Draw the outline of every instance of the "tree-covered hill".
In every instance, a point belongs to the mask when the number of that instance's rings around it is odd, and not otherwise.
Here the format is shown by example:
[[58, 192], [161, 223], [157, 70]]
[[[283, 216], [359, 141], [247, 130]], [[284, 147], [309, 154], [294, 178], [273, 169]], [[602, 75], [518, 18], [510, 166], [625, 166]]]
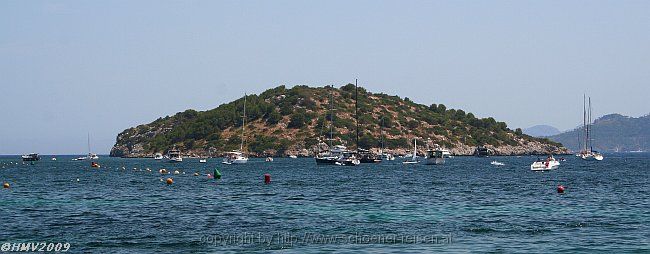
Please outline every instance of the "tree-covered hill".
[[[591, 132], [593, 149], [605, 152], [628, 151], [635, 151], [639, 150], [646, 151], [650, 151], [650, 114], [639, 118], [625, 116], [618, 114], [609, 114], [595, 120]], [[551, 139], [564, 144], [569, 148], [575, 151], [580, 150], [583, 145], [584, 135], [582, 127], [579, 127], [573, 130], [549, 137]]]
[[[498, 154], [559, 153], [566, 151], [560, 144], [544, 139], [534, 138], [522, 133], [520, 129], [510, 130], [505, 123], [491, 118], [479, 118], [460, 109], [449, 109], [443, 104], [422, 105], [405, 98], [378, 93], [372, 93], [359, 86], [358, 91], [358, 104], [360, 137], [358, 146], [367, 149], [380, 147], [381, 136], [384, 132], [384, 146], [399, 153], [411, 147], [414, 136], [451, 149], [454, 154], [471, 154], [476, 146], [483, 145], [489, 147]], [[266, 91], [258, 95], [247, 95], [246, 100], [246, 115], [245, 150], [254, 156], [297, 154], [306, 155], [312, 154], [317, 143], [329, 135], [329, 124], [333, 123], [334, 141], [356, 149], [355, 96], [355, 85], [348, 84], [340, 88], [296, 86], [292, 88], [281, 86]], [[226, 151], [238, 149], [241, 141], [241, 132], [244, 97], [211, 110], [203, 111], [188, 110], [156, 120], [150, 123], [127, 129], [118, 134], [116, 143], [111, 152], [111, 156], [138, 157], [150, 156], [157, 152], [163, 153], [174, 147], [181, 149], [184, 153], [205, 156], [217, 156]], [[333, 110], [329, 111], [331, 95]]]

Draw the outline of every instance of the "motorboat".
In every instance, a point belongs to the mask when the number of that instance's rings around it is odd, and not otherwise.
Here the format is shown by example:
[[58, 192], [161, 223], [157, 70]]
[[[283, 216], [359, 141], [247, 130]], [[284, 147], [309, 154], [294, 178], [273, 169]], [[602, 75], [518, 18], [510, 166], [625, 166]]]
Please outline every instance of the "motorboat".
[[23, 161], [37, 161], [41, 159], [37, 153], [29, 153], [31, 154], [22, 155], [21, 157]]
[[547, 159], [545, 160], [539, 160], [539, 159], [531, 164], [530, 168], [534, 171], [542, 171], [558, 169], [560, 165], [560, 162], [555, 159], [552, 155], [549, 155]]
[[242, 152], [236, 150], [231, 152], [226, 153], [222, 163], [223, 164], [231, 165], [232, 164], [244, 164], [248, 162], [248, 157], [243, 154]]
[[359, 149], [358, 148], [357, 153], [360, 163], [380, 163], [382, 160], [380, 156], [376, 154], [375, 154], [370, 151], [366, 149]]
[[156, 153], [154, 156], [154, 160], [161, 160], [163, 159], [163, 155], [160, 153]]
[[501, 162], [499, 162], [495, 160], [493, 161], [489, 164], [496, 166], [504, 166], [505, 164]]
[[180, 150], [178, 150], [174, 148], [174, 149], [169, 150], [168, 153], [169, 160], [167, 161], [174, 163], [178, 162], [182, 162], [183, 160]]
[[271, 157], [267, 157], [265, 160], [265, 162], [273, 162], [273, 158]]
[[445, 148], [442, 148], [441, 150], [444, 158], [450, 158], [451, 156], [451, 154], [449, 150]]
[[360, 164], [361, 163], [357, 156], [356, 152], [346, 151], [345, 150], [335, 162], [334, 164], [336, 165], [347, 166], [356, 166]]
[[289, 158], [296, 159], [297, 157], [297, 155], [289, 155]]
[[207, 163], [207, 159], [199, 159], [199, 163]]
[[445, 160], [443, 152], [441, 149], [428, 149], [426, 152], [426, 159], [425, 164], [428, 165], [441, 165], [445, 164]]
[[99, 159], [98, 155], [93, 153], [89, 153], [88, 156], [89, 159], [94, 160]]
[[326, 165], [331, 164], [329, 165], [335, 164], [343, 154], [345, 152], [349, 152], [345, 146], [341, 145], [335, 145], [330, 148], [329, 151], [317, 154], [315, 157], [316, 163], [319, 165]]
[[387, 153], [381, 153], [380, 156], [382, 159], [382, 160], [391, 161], [395, 160], [395, 156], [393, 154]]

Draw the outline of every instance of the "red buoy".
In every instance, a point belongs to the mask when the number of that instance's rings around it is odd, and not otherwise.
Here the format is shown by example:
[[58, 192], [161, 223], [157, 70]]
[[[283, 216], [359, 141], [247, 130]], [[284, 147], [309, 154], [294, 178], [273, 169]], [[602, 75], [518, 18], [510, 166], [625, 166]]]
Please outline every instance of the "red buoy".
[[264, 175], [264, 180], [265, 184], [270, 184], [271, 180], [271, 175], [267, 173], [265, 174]]
[[558, 185], [557, 190], [558, 193], [564, 193], [565, 189], [566, 188], [562, 185]]

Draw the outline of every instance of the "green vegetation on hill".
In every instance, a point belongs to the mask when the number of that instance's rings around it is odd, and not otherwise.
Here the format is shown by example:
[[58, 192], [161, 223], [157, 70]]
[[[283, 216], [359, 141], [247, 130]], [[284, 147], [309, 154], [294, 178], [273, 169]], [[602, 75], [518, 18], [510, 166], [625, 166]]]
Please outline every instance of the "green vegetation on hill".
[[[634, 151], [639, 150], [646, 151], [650, 151], [650, 115], [636, 118], [625, 116], [618, 114], [609, 114], [595, 120], [591, 132], [593, 149], [605, 152], [626, 151]], [[581, 126], [573, 130], [549, 137], [551, 139], [564, 144], [569, 148], [575, 151], [579, 151], [583, 147], [584, 134]]]
[[[296, 86], [289, 89], [283, 86], [270, 89], [258, 95], [248, 95], [246, 99], [246, 147], [249, 152], [260, 154], [271, 151], [280, 154], [289, 149], [296, 148], [309, 148], [317, 143], [319, 139], [328, 136], [330, 120], [333, 120], [334, 137], [338, 142], [354, 147], [356, 124], [354, 118], [355, 88], [353, 84], [348, 84], [340, 88]], [[432, 104], [428, 106], [416, 103], [407, 98], [367, 92], [364, 88], [358, 87], [360, 134], [359, 147], [364, 148], [379, 147], [382, 133], [381, 123], [383, 118], [385, 137], [385, 147], [390, 148], [409, 148], [412, 137], [429, 138], [435, 143], [451, 148], [461, 144], [469, 146], [490, 145], [497, 147], [505, 145], [518, 146], [517, 139], [533, 141], [562, 146], [549, 140], [533, 138], [522, 133], [520, 129], [511, 131], [504, 122], [498, 122], [493, 117], [479, 118], [460, 109], [448, 109], [444, 104]], [[210, 155], [239, 148], [241, 131], [244, 97], [232, 102], [223, 104], [212, 110], [204, 111], [186, 110], [175, 115], [157, 119], [151, 123], [124, 130], [118, 135], [116, 144], [111, 152], [111, 156], [127, 156], [151, 154], [158, 152], [164, 152], [173, 147]], [[330, 92], [334, 99], [334, 112], [331, 116], [328, 112]]]

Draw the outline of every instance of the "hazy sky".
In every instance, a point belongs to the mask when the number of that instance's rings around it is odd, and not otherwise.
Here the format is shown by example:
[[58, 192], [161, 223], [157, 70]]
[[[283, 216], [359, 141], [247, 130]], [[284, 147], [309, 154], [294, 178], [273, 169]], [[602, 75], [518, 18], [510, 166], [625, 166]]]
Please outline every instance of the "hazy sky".
[[242, 96], [244, 92], [257, 93], [281, 84], [322, 86], [328, 84], [341, 85], [356, 78], [371, 91], [405, 96], [422, 104], [443, 103], [452, 108], [459, 108], [482, 117], [492, 116], [514, 128], [546, 123], [562, 129], [572, 128], [582, 121], [582, 95], [585, 91], [592, 96], [595, 116], [615, 112], [633, 116], [650, 113], [650, 1], [294, 1], [2, 1], [0, 6], [0, 154], [17, 154], [31, 152], [63, 154], [86, 152], [86, 134], [90, 133], [94, 152], [108, 153], [118, 133], [127, 128], [190, 108], [201, 110], [209, 109]]

